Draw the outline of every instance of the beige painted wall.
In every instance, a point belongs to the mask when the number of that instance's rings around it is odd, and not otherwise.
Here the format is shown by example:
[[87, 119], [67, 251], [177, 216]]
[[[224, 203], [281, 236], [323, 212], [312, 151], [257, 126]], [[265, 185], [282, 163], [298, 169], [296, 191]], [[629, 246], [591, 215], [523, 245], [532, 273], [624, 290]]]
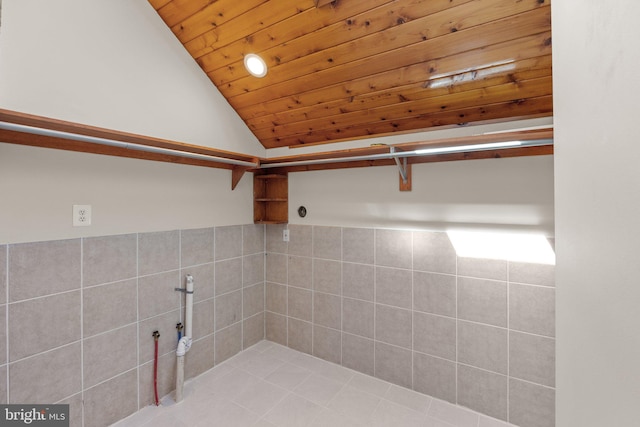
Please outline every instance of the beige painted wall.
[[[9, 0], [4, 2], [0, 35], [0, 107], [133, 132], [260, 155], [265, 152], [145, 0], [39, 2], [35, 0]], [[16, 242], [96, 235], [246, 223], [252, 220], [251, 177], [245, 177], [235, 192], [230, 191], [230, 173], [226, 171], [13, 146], [0, 143], [0, 171], [3, 208], [0, 212], [0, 242]], [[468, 225], [477, 223], [538, 229], [553, 234], [552, 159], [463, 162], [415, 166], [413, 192], [398, 193], [395, 168], [291, 174], [291, 223], [299, 221], [295, 209], [305, 203], [310, 213], [306, 220], [318, 224], [403, 227], [438, 229], [449, 223]], [[72, 204], [92, 204], [94, 223], [90, 228], [71, 228]], [[464, 130], [464, 132], [494, 130], [491, 126]]]
[[[439, 230], [454, 228], [508, 229], [541, 232], [548, 236], [554, 235], [553, 156], [464, 161], [413, 165], [412, 192], [399, 192], [398, 171], [396, 166], [294, 173], [289, 174], [289, 221], [293, 224], [382, 227]], [[303, 204], [309, 212], [305, 218], [298, 217], [297, 208]]]
[[[0, 107], [114, 129], [259, 155], [266, 152], [145, 0], [65, 0], [54, 2], [31, 0], [5, 0], [2, 5], [2, 23], [0, 27]], [[0, 142], [0, 243], [10, 243], [136, 232], [217, 226], [252, 222], [252, 187], [250, 178], [245, 177], [235, 191], [231, 191], [230, 171], [8, 145]], [[91, 204], [93, 209], [93, 224], [89, 227], [71, 227], [72, 204]]]
[[592, 0], [565, 0], [552, 3], [553, 29], [555, 142], [557, 283], [557, 427], [598, 427], [605, 426], [628, 427], [640, 425], [640, 265], [640, 147], [637, 136], [640, 83], [637, 75], [640, 64], [637, 18], [640, 14], [640, 2], [605, 2]]
[[265, 150], [164, 23], [146, 0], [4, 0], [2, 7], [2, 21], [0, 29], [0, 107], [23, 112], [183, 142], [262, 156]]
[[[244, 177], [236, 189], [231, 192], [231, 172], [227, 170], [171, 164], [5, 144], [0, 144], [0, 244], [152, 231], [170, 230], [252, 223], [252, 180], [250, 174]], [[72, 204], [92, 204], [92, 225], [87, 227], [72, 227]]]

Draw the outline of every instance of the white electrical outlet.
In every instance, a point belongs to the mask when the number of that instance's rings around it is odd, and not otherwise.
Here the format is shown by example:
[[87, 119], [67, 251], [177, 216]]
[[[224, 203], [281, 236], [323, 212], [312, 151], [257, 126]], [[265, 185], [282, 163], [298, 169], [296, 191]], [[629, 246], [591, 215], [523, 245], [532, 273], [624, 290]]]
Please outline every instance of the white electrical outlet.
[[288, 229], [284, 229], [283, 232], [283, 241], [285, 242], [289, 242], [289, 231]]
[[91, 205], [73, 205], [73, 226], [91, 226]]

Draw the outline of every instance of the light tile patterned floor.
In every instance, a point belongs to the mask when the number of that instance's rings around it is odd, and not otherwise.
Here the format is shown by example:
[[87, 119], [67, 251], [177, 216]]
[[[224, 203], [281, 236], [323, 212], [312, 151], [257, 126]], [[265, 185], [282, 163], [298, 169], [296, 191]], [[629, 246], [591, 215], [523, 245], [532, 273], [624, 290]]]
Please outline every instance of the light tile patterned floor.
[[261, 342], [185, 384], [185, 400], [176, 405], [170, 396], [165, 396], [160, 407], [150, 406], [115, 424], [118, 427], [202, 427], [209, 426], [240, 427], [360, 427], [516, 427], [469, 410], [359, 373], [267, 341]]

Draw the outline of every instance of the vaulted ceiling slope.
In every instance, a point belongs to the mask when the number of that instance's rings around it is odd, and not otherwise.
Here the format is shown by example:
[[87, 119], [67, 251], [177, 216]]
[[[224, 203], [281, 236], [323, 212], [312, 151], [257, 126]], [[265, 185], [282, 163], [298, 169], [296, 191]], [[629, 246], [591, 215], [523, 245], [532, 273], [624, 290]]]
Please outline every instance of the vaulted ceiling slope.
[[[443, 126], [458, 126], [478, 122], [504, 121], [552, 115], [551, 17], [549, 0], [337, 0], [328, 4], [321, 0], [149, 0], [167, 25], [266, 148], [330, 142], [391, 134], [395, 132], [416, 132]], [[270, 68], [264, 78], [253, 77], [244, 68], [243, 57], [250, 53], [260, 54]]]

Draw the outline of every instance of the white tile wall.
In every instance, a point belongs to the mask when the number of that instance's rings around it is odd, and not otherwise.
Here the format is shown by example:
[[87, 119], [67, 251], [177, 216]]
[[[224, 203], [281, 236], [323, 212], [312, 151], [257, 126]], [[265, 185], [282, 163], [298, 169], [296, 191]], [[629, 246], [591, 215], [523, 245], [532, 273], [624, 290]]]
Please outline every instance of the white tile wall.
[[505, 421], [517, 420], [524, 427], [554, 427], [553, 396], [555, 392], [554, 354], [555, 344], [555, 303], [554, 266], [457, 257], [446, 233], [368, 228], [348, 228], [304, 225], [289, 226], [291, 243], [282, 242], [282, 225], [268, 225], [266, 235], [268, 284], [266, 292], [267, 338], [276, 342], [436, 398], [463, 405]]

